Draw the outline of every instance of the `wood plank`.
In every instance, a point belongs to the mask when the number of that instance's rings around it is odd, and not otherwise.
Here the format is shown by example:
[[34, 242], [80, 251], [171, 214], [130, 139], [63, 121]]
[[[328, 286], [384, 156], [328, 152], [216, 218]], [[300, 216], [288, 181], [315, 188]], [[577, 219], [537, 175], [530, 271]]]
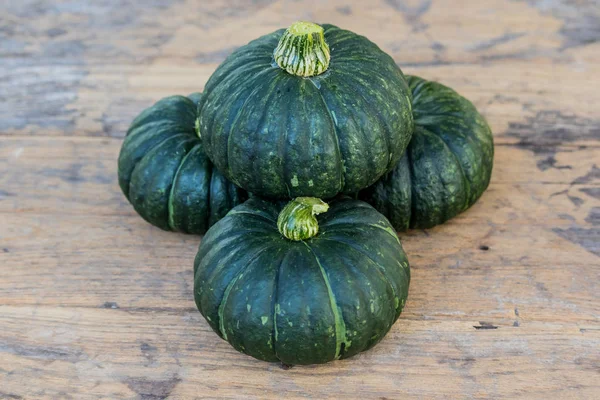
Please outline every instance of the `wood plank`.
[[[225, 341], [217, 340], [197, 313], [133, 313], [119, 310], [93, 309], [14, 307], [4, 306], [2, 310], [2, 349], [7, 358], [7, 372], [17, 374], [27, 371], [31, 383], [22, 389], [13, 379], [2, 382], [3, 391], [24, 393], [28, 396], [59, 396], [66, 386], [74, 389], [69, 394], [78, 397], [124, 397], [166, 391], [176, 399], [196, 396], [230, 398], [278, 398], [282, 392], [292, 397], [308, 396], [340, 398], [374, 397], [401, 392], [409, 396], [525, 397], [552, 393], [560, 396], [592, 394], [597, 388], [595, 358], [587, 354], [600, 339], [597, 333], [564, 328], [557, 324], [524, 323], [520, 327], [502, 326], [494, 330], [475, 330], [471, 322], [402, 320], [378, 346], [363, 355], [325, 367], [297, 367], [287, 370], [238, 355]], [[21, 331], [23, 322], [31, 325], [26, 336]], [[559, 350], [569, 346], [569, 353]]]

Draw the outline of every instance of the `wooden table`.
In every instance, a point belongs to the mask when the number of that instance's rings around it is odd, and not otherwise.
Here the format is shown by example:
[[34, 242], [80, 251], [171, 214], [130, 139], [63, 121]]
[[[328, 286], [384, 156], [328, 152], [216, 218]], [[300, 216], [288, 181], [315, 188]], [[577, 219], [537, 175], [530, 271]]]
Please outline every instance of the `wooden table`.
[[[218, 398], [415, 398], [600, 399], [600, 4], [596, 1], [435, 1], [431, 0], [341, 1], [166, 1], [22, 1], [3, 1], [0, 26], [0, 399]], [[253, 38], [288, 25], [298, 19], [330, 22], [366, 35], [392, 55], [404, 71], [448, 84], [473, 101], [492, 125], [496, 146], [495, 168], [489, 189], [472, 209], [441, 227], [400, 234], [414, 273], [407, 308], [386, 338], [374, 349], [352, 359], [321, 366], [284, 368], [245, 357], [215, 335], [195, 308], [192, 293], [192, 261], [201, 238], [164, 232], [141, 221], [122, 195], [116, 181], [116, 159], [127, 125], [137, 113], [163, 96], [201, 91], [210, 74], [229, 52]]]

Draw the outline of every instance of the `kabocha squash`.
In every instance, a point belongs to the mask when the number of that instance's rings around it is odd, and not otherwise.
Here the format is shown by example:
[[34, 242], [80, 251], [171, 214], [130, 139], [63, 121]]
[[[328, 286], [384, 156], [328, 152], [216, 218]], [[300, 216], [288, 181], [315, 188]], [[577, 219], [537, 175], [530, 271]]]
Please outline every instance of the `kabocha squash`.
[[315, 364], [352, 356], [371, 347], [381, 340], [399, 316], [405, 304], [410, 278], [409, 266], [398, 237], [386, 218], [365, 202], [344, 198], [327, 204], [316, 198], [296, 198], [285, 207], [255, 196], [231, 211], [208, 231], [200, 245], [194, 266], [194, 295], [197, 306], [214, 331], [239, 351], [264, 361], [280, 361], [287, 364]]
[[183, 96], [172, 96], [163, 99], [141, 113], [133, 122], [129, 128], [121, 149], [118, 162], [118, 176], [121, 189], [134, 208], [145, 220], [162, 229], [198, 234], [202, 234], [232, 208], [247, 198], [246, 192], [234, 185], [215, 169], [203, 151], [203, 147], [195, 129], [197, 105], [203, 97], [197, 92], [188, 98]]
[[396, 230], [401, 231], [411, 228], [429, 228], [442, 223], [462, 212], [475, 203], [488, 186], [492, 172], [494, 148], [491, 130], [483, 117], [470, 102], [449, 87], [414, 76], [407, 76], [412, 94], [412, 107], [415, 124], [415, 130], [406, 152], [394, 169], [375, 184], [359, 193], [359, 198], [371, 204], [388, 218]]
[[233, 52], [216, 70], [205, 86], [205, 100], [199, 107], [199, 129], [206, 153], [220, 171], [233, 182], [252, 193], [275, 198], [291, 198], [299, 196], [330, 198], [340, 192], [354, 193], [370, 185], [396, 165], [409, 142], [413, 127], [410, 94], [405, 77], [392, 58], [364, 37], [328, 24], [321, 26], [300, 21], [284, 31], [280, 30], [257, 39]]

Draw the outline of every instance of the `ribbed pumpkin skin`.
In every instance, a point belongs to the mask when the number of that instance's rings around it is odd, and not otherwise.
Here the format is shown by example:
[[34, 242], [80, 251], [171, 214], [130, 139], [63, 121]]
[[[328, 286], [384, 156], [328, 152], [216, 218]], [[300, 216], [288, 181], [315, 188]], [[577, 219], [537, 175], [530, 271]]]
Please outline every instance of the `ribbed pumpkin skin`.
[[246, 192], [229, 182], [215, 169], [203, 150], [203, 146], [195, 131], [197, 104], [203, 97], [198, 93], [188, 97], [172, 96], [163, 99], [144, 111], [132, 122], [122, 146], [118, 162], [119, 185], [127, 198], [139, 215], [152, 224], [162, 229], [197, 234], [202, 234], [236, 205], [244, 201], [247, 197]]
[[255, 197], [235, 208], [208, 231], [201, 244], [194, 265], [194, 294], [197, 306], [215, 332], [239, 351], [264, 361], [281, 361], [287, 364], [316, 364], [352, 356], [371, 347], [381, 340], [399, 316], [407, 298], [410, 276], [407, 259], [396, 234], [389, 222], [371, 206], [358, 200], [342, 199], [331, 203], [328, 212], [317, 216], [320, 233], [304, 241], [289, 241], [278, 232], [276, 222], [281, 205]]
[[429, 81], [413, 76], [407, 76], [412, 93], [415, 128], [412, 139], [405, 154], [395, 168], [374, 185], [359, 193], [359, 198], [369, 203], [386, 216], [398, 231], [414, 228], [429, 228], [447, 221], [473, 205], [489, 185], [492, 170], [494, 150], [492, 133], [484, 118], [469, 101], [450, 88], [438, 83]]
[[301, 196], [331, 198], [340, 192], [354, 193], [372, 184], [398, 162], [410, 140], [413, 128], [410, 94], [404, 75], [391, 58], [366, 38], [330, 25], [323, 25], [325, 38], [331, 50], [331, 60], [328, 70], [320, 75], [304, 78], [288, 74], [274, 63], [273, 54], [283, 29], [259, 38], [235, 51], [218, 67], [205, 86], [206, 101], [201, 105], [200, 130], [206, 153], [220, 171], [230, 180], [250, 192], [272, 198], [287, 198]]

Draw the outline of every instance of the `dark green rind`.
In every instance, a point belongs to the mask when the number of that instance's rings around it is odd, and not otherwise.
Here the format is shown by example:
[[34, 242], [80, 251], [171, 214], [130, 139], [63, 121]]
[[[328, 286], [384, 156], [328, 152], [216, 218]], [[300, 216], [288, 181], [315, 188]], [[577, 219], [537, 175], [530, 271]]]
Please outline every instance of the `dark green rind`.
[[172, 96], [163, 99], [141, 113], [131, 124], [121, 149], [118, 168], [119, 184], [123, 192], [134, 208], [145, 220], [162, 229], [197, 234], [202, 234], [232, 208], [247, 198], [246, 192], [229, 182], [215, 169], [203, 150], [202, 144], [195, 131], [195, 124], [198, 106], [203, 100], [202, 94], [194, 93], [187, 98], [182, 96]]
[[429, 228], [447, 221], [472, 206], [487, 188], [491, 177], [494, 150], [492, 133], [484, 118], [469, 101], [450, 88], [435, 82], [428, 81], [409, 75], [408, 80], [412, 93], [415, 128], [413, 136], [405, 154], [395, 168], [375, 184], [359, 193], [359, 198], [371, 204], [388, 218], [396, 230], [401, 231], [411, 228]]
[[366, 203], [345, 198], [334, 201], [326, 213], [318, 215], [319, 233], [306, 241], [289, 241], [279, 234], [276, 220], [283, 206], [254, 196], [243, 204], [236, 207], [208, 231], [201, 244], [194, 265], [194, 296], [198, 308], [215, 332], [239, 351], [265, 361], [279, 361], [289, 364], [317, 364], [352, 356], [371, 347], [383, 338], [400, 314], [407, 298], [410, 279], [408, 261], [394, 230], [386, 218]]
[[366, 38], [330, 25], [323, 25], [325, 38], [331, 49], [331, 62], [327, 71], [318, 76], [303, 78], [289, 74], [275, 65], [272, 54], [284, 30], [261, 37], [235, 51], [217, 69], [206, 84], [204, 102], [200, 108], [200, 131], [207, 155], [227, 178], [250, 192], [273, 198], [287, 198], [301, 196], [329, 198], [340, 192], [353, 193], [372, 184], [396, 164], [406, 149], [413, 130], [410, 90], [403, 74], [391, 58]]

